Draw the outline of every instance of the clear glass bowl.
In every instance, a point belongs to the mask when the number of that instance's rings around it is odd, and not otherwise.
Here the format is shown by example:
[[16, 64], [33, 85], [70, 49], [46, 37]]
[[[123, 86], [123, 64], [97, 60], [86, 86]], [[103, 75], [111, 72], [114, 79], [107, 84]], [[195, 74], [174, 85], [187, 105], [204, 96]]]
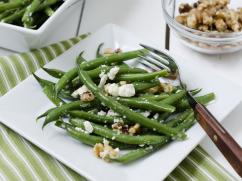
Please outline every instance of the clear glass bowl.
[[[219, 33], [207, 32], [203, 32], [186, 27], [177, 22], [174, 18], [178, 13], [178, 7], [180, 3], [187, 3], [196, 2], [196, 0], [192, 1], [184, 0], [162, 0], [162, 9], [164, 17], [171, 30], [176, 34], [183, 44], [199, 52], [205, 53], [208, 54], [219, 54], [230, 53], [241, 50], [242, 48], [242, 32], [228, 33]], [[242, 7], [242, 0], [232, 0], [231, 3], [230, 7], [233, 8]]]

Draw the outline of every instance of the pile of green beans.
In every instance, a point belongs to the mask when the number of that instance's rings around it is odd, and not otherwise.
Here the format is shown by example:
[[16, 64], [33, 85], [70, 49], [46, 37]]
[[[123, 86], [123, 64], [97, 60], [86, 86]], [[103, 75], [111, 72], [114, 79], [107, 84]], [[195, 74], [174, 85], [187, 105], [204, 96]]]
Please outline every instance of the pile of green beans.
[[61, 6], [64, 1], [62, 0], [8, 0], [4, 1], [0, 1], [0, 13], [0, 21], [2, 22], [16, 25], [31, 29], [38, 29], [49, 17], [53, 15], [56, 10]]
[[[56, 107], [52, 108], [41, 115], [36, 119], [44, 119], [43, 128], [54, 121], [56, 126], [64, 130], [72, 137], [87, 145], [94, 146], [97, 144], [103, 144], [103, 139], [108, 140], [110, 147], [122, 149], [129, 149], [130, 151], [115, 158], [108, 158], [110, 160], [126, 164], [141, 158], [162, 148], [162, 146], [176, 140], [183, 140], [187, 138], [185, 131], [191, 127], [195, 122], [195, 118], [194, 113], [189, 104], [186, 97], [186, 91], [176, 85], [172, 92], [164, 92], [161, 88], [161, 84], [159, 80], [161, 77], [165, 79], [169, 77], [170, 72], [163, 70], [151, 73], [141, 68], [134, 68], [126, 65], [125, 61], [143, 56], [148, 52], [144, 49], [121, 53], [114, 53], [108, 56], [104, 56], [101, 52], [102, 44], [100, 44], [96, 52], [96, 58], [87, 62], [82, 56], [83, 52], [76, 58], [76, 67], [66, 72], [58, 69], [42, 68], [46, 73], [58, 80], [55, 82], [45, 80], [35, 75], [34, 76], [39, 83], [47, 97]], [[131, 97], [116, 97], [108, 94], [104, 88], [98, 86], [101, 78], [99, 77], [101, 73], [108, 74], [113, 67], [120, 68], [113, 80], [107, 80], [106, 84], [115, 84], [120, 86], [124, 84], [133, 84], [135, 91], [135, 95]], [[87, 102], [77, 97], [73, 97], [73, 92], [84, 86], [95, 97]], [[197, 101], [203, 104], [207, 104], [215, 99], [213, 92], [208, 94], [196, 97]], [[113, 127], [116, 123], [125, 126], [126, 130], [118, 130]], [[129, 132], [131, 127], [139, 125], [139, 130], [134, 133]], [[92, 129], [90, 133], [86, 131], [85, 122], [89, 123]], [[200, 93], [201, 89], [195, 89], [190, 92], [194, 95]], [[150, 89], [157, 88], [157, 91], [151, 93]], [[112, 109], [113, 114], [105, 114]]]

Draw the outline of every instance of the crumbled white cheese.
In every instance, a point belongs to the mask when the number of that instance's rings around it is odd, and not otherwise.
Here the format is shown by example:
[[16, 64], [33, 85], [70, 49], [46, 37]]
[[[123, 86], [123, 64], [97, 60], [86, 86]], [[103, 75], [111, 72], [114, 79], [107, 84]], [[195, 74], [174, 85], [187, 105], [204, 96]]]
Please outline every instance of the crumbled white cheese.
[[105, 114], [107, 113], [103, 111], [103, 110], [100, 111], [96, 114], [103, 116], [107, 115]]
[[99, 74], [99, 78], [102, 78], [105, 74], [105, 72], [103, 71]]
[[140, 113], [141, 114], [145, 117], [147, 117], [151, 114], [150, 113], [149, 111], [145, 111]]
[[118, 116], [119, 114], [115, 112], [111, 109], [107, 112], [107, 116]]
[[111, 68], [107, 75], [109, 76], [107, 77], [111, 80], [114, 80], [115, 77], [119, 71], [120, 68], [116, 66], [112, 68]]
[[108, 146], [109, 145], [109, 141], [107, 139], [103, 138], [103, 142], [104, 146]]
[[116, 118], [112, 121], [115, 123], [123, 123], [123, 120], [120, 118]]
[[124, 84], [126, 85], [121, 85], [119, 88], [119, 93], [118, 91], [119, 95], [119, 96], [124, 97], [131, 97], [135, 95], [135, 89], [133, 84]]
[[79, 96], [86, 92], [90, 92], [90, 90], [84, 85], [82, 86], [78, 89], [76, 90], [72, 93], [72, 97], [77, 98], [79, 97], [77, 96]]
[[89, 134], [93, 132], [93, 130], [94, 130], [92, 125], [89, 121], [85, 121], [84, 124], [85, 131]]
[[105, 92], [112, 96], [117, 97], [119, 92], [119, 88], [118, 84], [113, 83], [111, 84], [106, 84], [104, 87]]
[[158, 119], [159, 115], [157, 112], [153, 117], [154, 119]]
[[107, 73], [106, 75], [103, 71], [99, 76], [100, 78], [100, 82], [98, 86], [99, 88], [103, 88], [106, 83], [106, 82], [108, 79]]

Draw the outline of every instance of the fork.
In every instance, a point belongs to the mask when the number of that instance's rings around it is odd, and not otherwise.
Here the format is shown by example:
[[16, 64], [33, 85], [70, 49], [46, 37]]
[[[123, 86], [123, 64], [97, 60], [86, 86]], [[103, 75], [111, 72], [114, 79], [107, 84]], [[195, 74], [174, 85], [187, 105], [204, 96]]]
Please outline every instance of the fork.
[[[207, 108], [201, 104], [197, 102], [189, 91], [186, 91], [188, 100], [190, 105], [194, 111], [198, 122], [213, 142], [224, 156], [241, 178], [242, 176], [242, 150], [240, 146], [217, 120]], [[164, 52], [143, 44], [139, 44], [144, 48], [149, 51], [146, 56], [141, 56], [142, 60], [146, 61], [140, 61], [140, 63], [149, 68], [155, 70], [166, 69], [170, 71], [173, 79], [177, 78], [181, 87], [186, 90], [185, 84], [182, 81], [178, 65], [173, 58]]]

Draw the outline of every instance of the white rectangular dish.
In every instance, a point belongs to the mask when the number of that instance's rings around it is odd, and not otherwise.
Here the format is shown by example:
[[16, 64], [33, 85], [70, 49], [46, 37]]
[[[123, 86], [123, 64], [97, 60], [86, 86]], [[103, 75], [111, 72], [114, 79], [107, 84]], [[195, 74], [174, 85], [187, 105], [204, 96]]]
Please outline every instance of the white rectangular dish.
[[[65, 132], [52, 125], [50, 125], [43, 130], [41, 129], [42, 123], [35, 123], [36, 117], [53, 106], [42, 91], [39, 85], [31, 75], [30, 77], [0, 99], [0, 121], [36, 145], [56, 158], [88, 179], [94, 181], [105, 181], [109, 180], [122, 181], [135, 181], [133, 180], [145, 181], [150, 180], [155, 181], [159, 181], [165, 178], [194, 148], [201, 141], [205, 134], [198, 124], [192, 127], [187, 133], [189, 138], [184, 141], [177, 141], [164, 147], [155, 153], [143, 159], [128, 165], [122, 165], [115, 163], [107, 163], [102, 160], [96, 158], [92, 152], [92, 148], [82, 144], [67, 136]], [[216, 102], [208, 106], [208, 109], [221, 121], [237, 106], [242, 99], [241, 88], [230, 82], [210, 72], [202, 71], [198, 68], [186, 63], [182, 58], [172, 55], [177, 61], [182, 71], [182, 76], [189, 88], [196, 88], [200, 87], [204, 88], [204, 93], [209, 92], [215, 92], [217, 97]], [[84, 57], [88, 59], [94, 58], [96, 49], [101, 42], [105, 42], [105, 47], [116, 48], [120, 48], [124, 51], [132, 50], [139, 48], [138, 43], [147, 43], [144, 41], [140, 40], [131, 34], [114, 25], [107, 25], [94, 34], [87, 38], [47, 65], [50, 68], [58, 68], [64, 70], [68, 70], [75, 65], [75, 58], [82, 50], [86, 51]], [[46, 80], [50, 77], [40, 69], [37, 74]]]
[[31, 49], [40, 48], [46, 45], [62, 40], [70, 38], [76, 36], [78, 29], [79, 23], [81, 16], [81, 11], [83, 10], [84, 0], [66, 0], [50, 18], [46, 20], [46, 21], [39, 29], [35, 30], [29, 29], [22, 27], [0, 22], [0, 47], [1, 47], [19, 52], [27, 51]]

